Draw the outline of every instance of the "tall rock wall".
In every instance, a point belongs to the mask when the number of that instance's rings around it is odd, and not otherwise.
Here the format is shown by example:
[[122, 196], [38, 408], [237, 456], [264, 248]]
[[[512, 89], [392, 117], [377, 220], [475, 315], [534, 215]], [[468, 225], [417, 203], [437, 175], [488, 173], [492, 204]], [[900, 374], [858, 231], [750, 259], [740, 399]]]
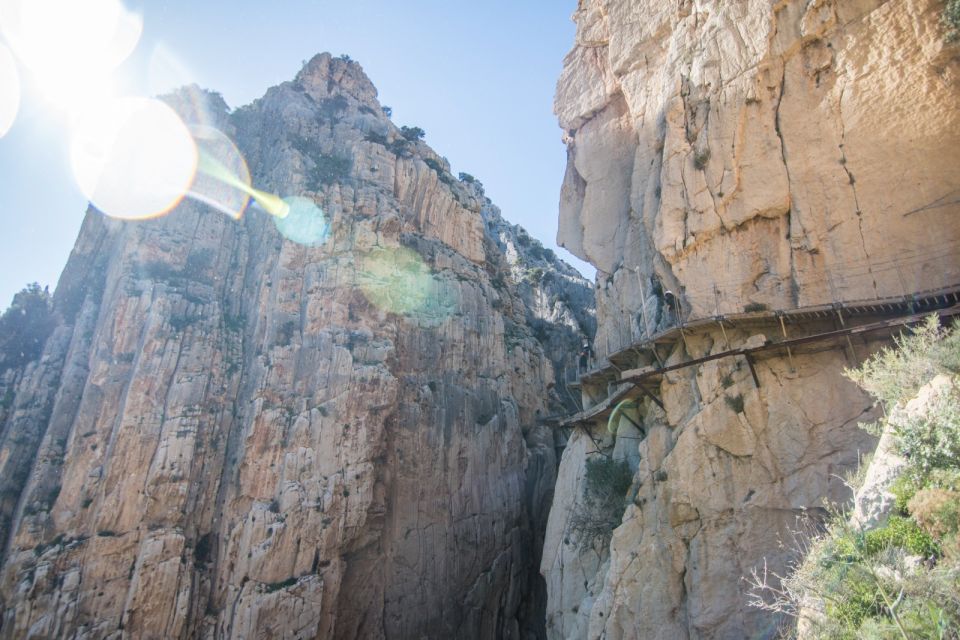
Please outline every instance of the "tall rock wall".
[[781, 308], [908, 293], [955, 283], [960, 277], [960, 264], [956, 261], [958, 177], [957, 46], [944, 44], [940, 2], [933, 0], [783, 1], [675, 2], [580, 1], [575, 46], [566, 59], [557, 90], [556, 111], [567, 138], [570, 157], [561, 197], [559, 242], [599, 268], [600, 350], [610, 334], [615, 349], [641, 321], [622, 309], [635, 311], [641, 298], [664, 288], [678, 293], [684, 315], [695, 317], [742, 311], [749, 302]]
[[192, 89], [169, 98], [185, 118], [218, 128], [237, 141], [259, 188], [320, 207], [329, 231], [316, 237], [316, 217], [275, 224], [264, 212], [251, 210], [238, 222], [190, 200], [159, 220], [125, 224], [90, 210], [54, 297], [59, 322], [40, 359], [19, 373], [0, 441], [2, 553], [2, 637], [281, 638], [540, 637], [544, 596], [536, 565], [556, 465], [552, 436], [537, 420], [562, 408], [554, 383], [555, 368], [531, 329], [530, 318], [540, 313], [558, 340], [579, 340], [566, 300], [580, 300], [590, 286], [553, 258], [540, 266], [567, 284], [540, 312], [527, 307], [487, 219], [504, 224], [476, 188], [451, 176], [447, 163], [413, 135], [408, 139], [384, 116], [373, 86], [356, 63], [324, 54], [311, 60], [297, 77], [231, 114], [216, 96]]
[[[574, 16], [578, 33], [559, 82], [555, 106], [570, 154], [560, 202], [560, 243], [597, 266], [597, 351], [599, 360], [681, 321], [899, 296], [960, 284], [960, 46], [946, 43], [940, 19], [943, 3], [932, 0], [637, 1], [581, 0]], [[670, 373], [657, 386], [665, 408], [643, 399], [631, 422], [621, 418], [612, 428], [628, 438], [612, 439], [603, 420], [577, 427], [563, 456], [540, 569], [548, 583], [548, 636], [556, 638], [688, 638], [769, 637], [782, 622], [747, 606], [745, 574], [766, 560], [772, 569], [785, 569], [798, 516], [816, 514], [823, 501], [849, 498], [840, 478], [874, 442], [855, 423], [872, 415], [871, 402], [840, 373], [879, 346], [878, 337], [792, 353], [776, 353], [757, 362], [758, 387], [742, 359], [722, 359]], [[584, 462], [599, 451], [630, 462], [634, 477], [626, 511], [609, 544], [583, 549], [571, 520], [584, 507]], [[664, 365], [783, 338], [773, 314], [767, 321], [737, 327], [703, 326], [670, 343]], [[801, 332], [828, 331], [840, 324], [809, 322]], [[660, 366], [639, 352], [629, 367]]]

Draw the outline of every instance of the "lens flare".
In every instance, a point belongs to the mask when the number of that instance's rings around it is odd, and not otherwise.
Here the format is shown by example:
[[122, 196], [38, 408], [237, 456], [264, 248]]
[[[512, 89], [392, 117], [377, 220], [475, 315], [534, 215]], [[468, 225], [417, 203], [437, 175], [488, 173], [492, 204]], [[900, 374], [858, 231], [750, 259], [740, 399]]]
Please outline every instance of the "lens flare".
[[384, 311], [414, 318], [420, 324], [437, 325], [450, 315], [455, 308], [455, 298], [448, 283], [435, 275], [417, 252], [405, 247], [391, 248], [376, 248], [362, 255], [358, 262], [358, 284], [370, 303]]
[[102, 92], [111, 72], [130, 56], [139, 41], [143, 27], [141, 17], [129, 11], [117, 0], [0, 0], [0, 30], [14, 52], [31, 72], [44, 94], [65, 108], [72, 108], [89, 97], [95, 97]]
[[237, 220], [241, 217], [249, 202], [251, 189], [250, 184], [251, 180], [249, 170], [243, 157], [231, 140], [219, 130], [208, 126], [197, 125], [189, 128], [197, 145], [199, 156], [198, 171], [189, 192], [190, 197], [202, 202]]
[[[256, 202], [262, 210], [278, 218], [286, 218], [290, 211], [290, 205], [278, 196], [251, 187], [248, 182], [229, 169], [220, 161], [210, 153], [201, 148], [199, 152], [199, 163], [198, 167], [200, 172], [225, 186], [230, 187], [246, 194]], [[203, 197], [196, 198], [204, 201]], [[239, 218], [240, 214], [233, 216]]]
[[308, 246], [319, 246], [325, 243], [329, 235], [329, 225], [323, 212], [312, 200], [302, 197], [289, 197], [281, 201], [287, 208], [286, 216], [279, 216], [275, 214], [274, 223], [281, 234], [286, 238], [294, 242]]
[[172, 108], [159, 100], [142, 98], [121, 98], [86, 114], [79, 119], [71, 145], [71, 162], [76, 179], [82, 191], [99, 210], [112, 217], [131, 219], [149, 218], [165, 213], [177, 204], [187, 192], [194, 178], [198, 162], [197, 147], [189, 131]]
[[[250, 194], [254, 201], [265, 211], [276, 218], [281, 220], [287, 218], [291, 211], [291, 204], [278, 196], [274, 194], [265, 192], [255, 189], [251, 189]], [[320, 211], [318, 207], [316, 211]]]
[[11, 52], [7, 47], [0, 43], [0, 138], [6, 135], [14, 123], [19, 109], [20, 99], [20, 82], [15, 61]]

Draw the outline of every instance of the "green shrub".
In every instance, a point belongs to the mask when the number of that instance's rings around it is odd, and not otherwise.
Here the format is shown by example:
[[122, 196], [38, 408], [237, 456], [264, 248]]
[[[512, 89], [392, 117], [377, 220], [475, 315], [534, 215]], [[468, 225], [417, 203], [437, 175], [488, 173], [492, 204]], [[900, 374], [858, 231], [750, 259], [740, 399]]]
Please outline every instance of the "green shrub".
[[907, 460], [909, 474], [919, 483], [928, 477], [934, 470], [953, 470], [960, 469], [960, 394], [952, 388], [934, 395], [923, 412], [903, 420], [893, 426], [893, 431], [897, 438], [897, 449]]
[[194, 278], [195, 279], [203, 275], [213, 264], [215, 260], [215, 255], [212, 249], [203, 248], [195, 251], [188, 255], [182, 274], [186, 277]]
[[418, 140], [422, 140], [425, 136], [425, 131], [419, 127], [412, 127], [402, 126], [400, 130], [401, 136], [408, 141], [413, 142]]
[[296, 577], [290, 577], [283, 581], [273, 583], [269, 583], [264, 586], [264, 590], [268, 593], [271, 593], [294, 585], [298, 582]]
[[205, 533], [198, 538], [194, 550], [194, 566], [197, 568], [202, 568], [213, 560], [213, 539], [211, 533]]
[[[894, 511], [884, 526], [868, 531], [856, 531], [841, 513], [830, 522], [823, 537], [812, 544], [812, 552], [775, 586], [753, 574], [755, 593], [775, 594], [772, 599], [754, 595], [753, 605], [771, 611], [796, 614], [800, 608], [816, 602], [824, 603], [824, 617], [813, 621], [814, 632], [807, 635], [817, 638], [960, 638], [960, 544], [960, 395], [952, 386], [931, 397], [922, 411], [887, 425], [896, 437], [896, 447], [908, 464], [887, 490], [894, 496]], [[889, 407], [911, 397], [937, 373], [956, 370], [960, 355], [957, 325], [947, 332], [934, 317], [896, 340], [896, 348], [879, 351], [858, 370], [846, 373]], [[928, 561], [918, 564], [915, 555]]]
[[399, 157], [408, 157], [412, 156], [412, 145], [406, 138], [401, 137], [396, 139], [387, 146], [387, 148], [390, 152]]
[[223, 319], [224, 327], [227, 331], [234, 332], [242, 332], [246, 323], [246, 317], [242, 314], [238, 315], [224, 314]]
[[960, 39], [960, 0], [947, 0], [941, 16], [941, 22], [945, 30], [945, 40], [948, 42], [953, 42]]
[[614, 529], [619, 525], [628, 502], [627, 493], [632, 483], [633, 473], [628, 463], [624, 460], [616, 461], [606, 455], [597, 455], [587, 459], [584, 479], [582, 500], [578, 501], [569, 523], [570, 532], [576, 535], [579, 547], [584, 550], [594, 547], [599, 543], [602, 547], [607, 545]]
[[545, 273], [544, 269], [539, 267], [536, 267], [525, 270], [523, 277], [523, 279], [527, 281], [532, 284], [536, 284], [540, 282], [543, 278]]
[[896, 516], [891, 516], [885, 526], [866, 532], [863, 536], [863, 551], [866, 557], [871, 557], [891, 547], [899, 547], [913, 555], [918, 555], [926, 558], [939, 555], [939, 547], [930, 535], [921, 529], [913, 519]]
[[297, 324], [291, 320], [282, 324], [278, 330], [275, 344], [278, 346], [289, 346], [292, 342], [293, 337], [297, 329]]
[[918, 491], [909, 503], [909, 511], [920, 527], [934, 538], [939, 540], [955, 538], [960, 529], [960, 493], [953, 491], [936, 488], [929, 488]]
[[697, 169], [702, 170], [706, 167], [709, 160], [711, 154], [709, 148], [706, 148], [698, 150], [694, 153], [694, 165]]
[[386, 136], [382, 134], [374, 132], [369, 132], [364, 136], [366, 141], [381, 145], [386, 146], [388, 142]]
[[745, 305], [744, 310], [745, 313], [749, 313], [760, 312], [768, 310], [768, 304], [756, 302], [752, 302]]
[[172, 315], [168, 321], [172, 329], [177, 333], [183, 332], [188, 327], [200, 321], [202, 319], [198, 316], [178, 315]]
[[327, 155], [321, 155], [313, 158], [314, 166], [307, 172], [307, 188], [313, 191], [318, 191], [324, 186], [340, 182], [349, 176], [352, 169], [352, 162], [350, 158]]
[[909, 331], [895, 337], [895, 347], [884, 348], [872, 356], [858, 369], [845, 371], [847, 376], [883, 403], [889, 409], [901, 400], [914, 397], [921, 387], [941, 372], [955, 370], [960, 362], [960, 336], [955, 322], [953, 329], [948, 331], [940, 327], [938, 317], [931, 315], [927, 321]]
[[738, 394], [735, 396], [729, 396], [725, 395], [724, 398], [726, 404], [733, 412], [738, 414], [744, 412], [744, 400], [742, 394]]
[[908, 504], [918, 490], [918, 487], [913, 479], [905, 475], [901, 475], [889, 486], [888, 491], [895, 497], [894, 508], [896, 514], [903, 516], [909, 515]]
[[52, 316], [51, 299], [47, 288], [42, 288], [36, 283], [31, 283], [14, 296], [12, 304], [0, 317], [0, 373], [8, 369], [22, 366], [39, 357], [48, 337], [53, 330], [55, 322]]
[[331, 119], [336, 117], [348, 108], [349, 102], [343, 95], [338, 95], [334, 97], [323, 99], [320, 104], [321, 113], [326, 117]]
[[828, 602], [826, 610], [827, 615], [835, 619], [844, 627], [855, 629], [859, 628], [865, 619], [885, 614], [883, 599], [877, 588], [875, 581], [868, 572], [854, 569], [846, 572], [843, 577], [842, 584], [843, 588], [838, 597]]

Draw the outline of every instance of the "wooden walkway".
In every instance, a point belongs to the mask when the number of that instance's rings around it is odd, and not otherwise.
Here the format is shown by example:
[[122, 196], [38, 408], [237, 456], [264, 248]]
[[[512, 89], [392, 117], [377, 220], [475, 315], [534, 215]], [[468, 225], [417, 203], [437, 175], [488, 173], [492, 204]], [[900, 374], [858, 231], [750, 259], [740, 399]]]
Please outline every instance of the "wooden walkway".
[[[855, 301], [772, 312], [768, 311], [706, 318], [676, 326], [611, 355], [601, 366], [583, 374], [574, 386], [607, 388], [606, 398], [558, 423], [557, 427], [570, 427], [604, 418], [623, 400], [646, 396], [662, 407], [662, 403], [658, 396], [660, 383], [667, 373], [725, 358], [742, 358], [747, 362], [756, 385], [761, 386], [754, 365], [755, 358], [777, 351], [784, 352], [792, 359], [793, 349], [817, 343], [853, 349], [851, 337], [880, 332], [892, 334], [908, 326], [921, 322], [932, 313], [943, 319], [960, 315], [960, 285], [947, 288], [917, 293], [911, 296], [874, 300]], [[689, 359], [670, 365], [664, 364], [670, 352], [691, 333], [707, 328], [720, 330], [725, 336], [726, 330], [748, 325], [767, 325], [780, 329], [781, 336], [775, 340], [769, 339], [761, 345], [732, 348], [703, 357]], [[834, 322], [835, 329], [800, 336], [790, 336], [802, 327], [830, 320]], [[633, 368], [643, 358], [653, 364], [639, 369]], [[670, 350], [661, 354], [664, 345]]]

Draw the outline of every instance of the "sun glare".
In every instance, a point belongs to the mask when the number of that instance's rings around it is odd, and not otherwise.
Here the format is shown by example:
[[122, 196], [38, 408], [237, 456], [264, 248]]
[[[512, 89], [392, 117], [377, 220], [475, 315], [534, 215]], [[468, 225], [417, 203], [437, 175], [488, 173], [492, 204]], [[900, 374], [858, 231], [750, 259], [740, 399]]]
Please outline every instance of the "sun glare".
[[[167, 213], [188, 195], [236, 219], [240, 217], [252, 199], [259, 208], [278, 219], [286, 218], [295, 206], [279, 196], [253, 188], [246, 161], [229, 138], [211, 126], [205, 95], [190, 95], [176, 110], [161, 100], [138, 97], [116, 97], [114, 83], [121, 64], [134, 52], [143, 32], [142, 16], [127, 10], [120, 0], [0, 0], [0, 51], [0, 138], [10, 129], [20, 108], [21, 88], [19, 72], [24, 72], [30, 82], [65, 118], [70, 128], [70, 159], [74, 176], [83, 194], [105, 215], [126, 219], [146, 219]], [[160, 83], [187, 76], [187, 72], [171, 53], [158, 45], [151, 60], [150, 73]], [[324, 234], [314, 218], [300, 216], [298, 226], [307, 224], [310, 237]], [[184, 122], [184, 118], [194, 126], [192, 132]]]
[[0, 0], [0, 31], [16, 55], [30, 71], [44, 95], [65, 110], [73, 109], [90, 97], [101, 97], [110, 84], [110, 74], [134, 51], [142, 32], [142, 18], [128, 10], [117, 0]]
[[148, 218], [163, 214], [178, 203], [190, 188], [198, 163], [198, 151], [190, 132], [172, 108], [159, 100], [143, 98], [123, 98], [91, 111], [79, 119], [71, 147], [71, 162], [76, 179], [82, 191], [99, 210], [109, 216], [128, 219]]
[[202, 202], [236, 219], [241, 217], [250, 199], [251, 179], [248, 167], [241, 153], [227, 136], [215, 128], [202, 125], [195, 125], [190, 128], [199, 151], [199, 161], [198, 170], [189, 194], [193, 198]]
[[0, 42], [0, 139], [11, 129], [16, 118], [20, 102], [20, 82], [14, 58], [9, 49]]

